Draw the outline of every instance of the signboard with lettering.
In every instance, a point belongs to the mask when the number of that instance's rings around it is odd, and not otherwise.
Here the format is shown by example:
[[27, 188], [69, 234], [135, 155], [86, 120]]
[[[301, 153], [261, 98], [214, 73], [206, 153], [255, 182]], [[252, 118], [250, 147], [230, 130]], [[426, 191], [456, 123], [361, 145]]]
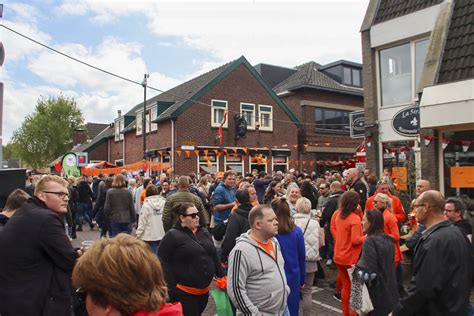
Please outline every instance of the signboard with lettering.
[[407, 191], [408, 186], [408, 171], [407, 167], [393, 167], [392, 169], [392, 173], [391, 175], [393, 180], [397, 185], [397, 190], [402, 191]]
[[420, 128], [420, 124], [419, 107], [417, 106], [411, 106], [401, 110], [395, 114], [392, 120], [392, 127], [395, 131], [397, 133], [404, 136], [418, 136]]
[[350, 122], [350, 137], [353, 138], [360, 138], [365, 137], [365, 124], [364, 111], [354, 111], [349, 114]]

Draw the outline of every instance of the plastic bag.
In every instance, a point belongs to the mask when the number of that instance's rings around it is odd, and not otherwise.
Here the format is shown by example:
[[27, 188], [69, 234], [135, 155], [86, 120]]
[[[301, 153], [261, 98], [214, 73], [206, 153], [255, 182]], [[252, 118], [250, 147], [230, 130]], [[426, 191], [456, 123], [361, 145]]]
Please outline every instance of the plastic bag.
[[217, 290], [213, 289], [210, 293], [214, 300], [216, 308], [217, 315], [220, 316], [233, 316], [233, 313], [230, 301], [227, 292], [221, 290]]

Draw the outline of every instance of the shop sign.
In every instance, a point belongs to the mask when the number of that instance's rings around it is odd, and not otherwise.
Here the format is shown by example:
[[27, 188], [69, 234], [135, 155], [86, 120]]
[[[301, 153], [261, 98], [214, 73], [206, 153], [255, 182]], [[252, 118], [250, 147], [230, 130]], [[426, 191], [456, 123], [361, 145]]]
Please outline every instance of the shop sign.
[[420, 127], [420, 123], [419, 106], [412, 106], [403, 109], [396, 113], [392, 120], [392, 127], [395, 131], [397, 133], [403, 136], [415, 136], [419, 134]]
[[64, 173], [68, 176], [79, 177], [81, 174], [80, 170], [77, 166], [77, 157], [75, 153], [69, 153], [65, 154], [62, 160], [62, 165]]
[[360, 138], [365, 137], [365, 124], [364, 111], [354, 111], [349, 114], [350, 122], [350, 137], [353, 138]]

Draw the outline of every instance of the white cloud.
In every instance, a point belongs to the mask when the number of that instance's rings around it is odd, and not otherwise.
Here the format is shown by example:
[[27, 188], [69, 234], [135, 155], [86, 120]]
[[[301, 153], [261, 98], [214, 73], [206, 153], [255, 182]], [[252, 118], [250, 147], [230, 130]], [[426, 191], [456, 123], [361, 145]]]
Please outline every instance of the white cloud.
[[[5, 52], [6, 56], [4, 66], [10, 61], [15, 61], [20, 59], [24, 59], [32, 54], [45, 49], [40, 46], [4, 28], [0, 28], [0, 36], [5, 48]], [[32, 38], [36, 39], [36, 40], [47, 44], [51, 39], [49, 35], [39, 30], [35, 24], [23, 22], [15, 22], [5, 21], [4, 25], [20, 33]]]
[[[12, 3], [7, 6], [6, 5], [4, 15], [5, 17], [9, 16], [13, 16], [16, 20], [26, 20], [24, 19], [34, 22], [38, 21], [37, 20], [41, 15], [37, 8], [31, 5], [23, 3]], [[10, 10], [12, 13], [14, 14], [10, 14]]]

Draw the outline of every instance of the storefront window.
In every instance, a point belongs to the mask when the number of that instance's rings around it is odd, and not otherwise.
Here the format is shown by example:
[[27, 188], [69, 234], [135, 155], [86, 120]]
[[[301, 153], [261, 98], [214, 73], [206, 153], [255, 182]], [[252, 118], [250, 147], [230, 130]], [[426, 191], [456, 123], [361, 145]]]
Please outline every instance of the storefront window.
[[288, 157], [286, 156], [273, 156], [272, 159], [272, 169], [275, 171], [279, 171], [286, 172], [288, 169]]
[[238, 155], [231, 155], [227, 158], [226, 156], [225, 159], [225, 165], [226, 171], [232, 170], [239, 174], [243, 174], [244, 168], [243, 159], [242, 161], [242, 156]]
[[201, 154], [199, 155], [198, 166], [198, 173], [201, 174], [214, 173], [218, 172], [218, 162], [217, 155], [208, 153], [207, 155], [203, 155]]

